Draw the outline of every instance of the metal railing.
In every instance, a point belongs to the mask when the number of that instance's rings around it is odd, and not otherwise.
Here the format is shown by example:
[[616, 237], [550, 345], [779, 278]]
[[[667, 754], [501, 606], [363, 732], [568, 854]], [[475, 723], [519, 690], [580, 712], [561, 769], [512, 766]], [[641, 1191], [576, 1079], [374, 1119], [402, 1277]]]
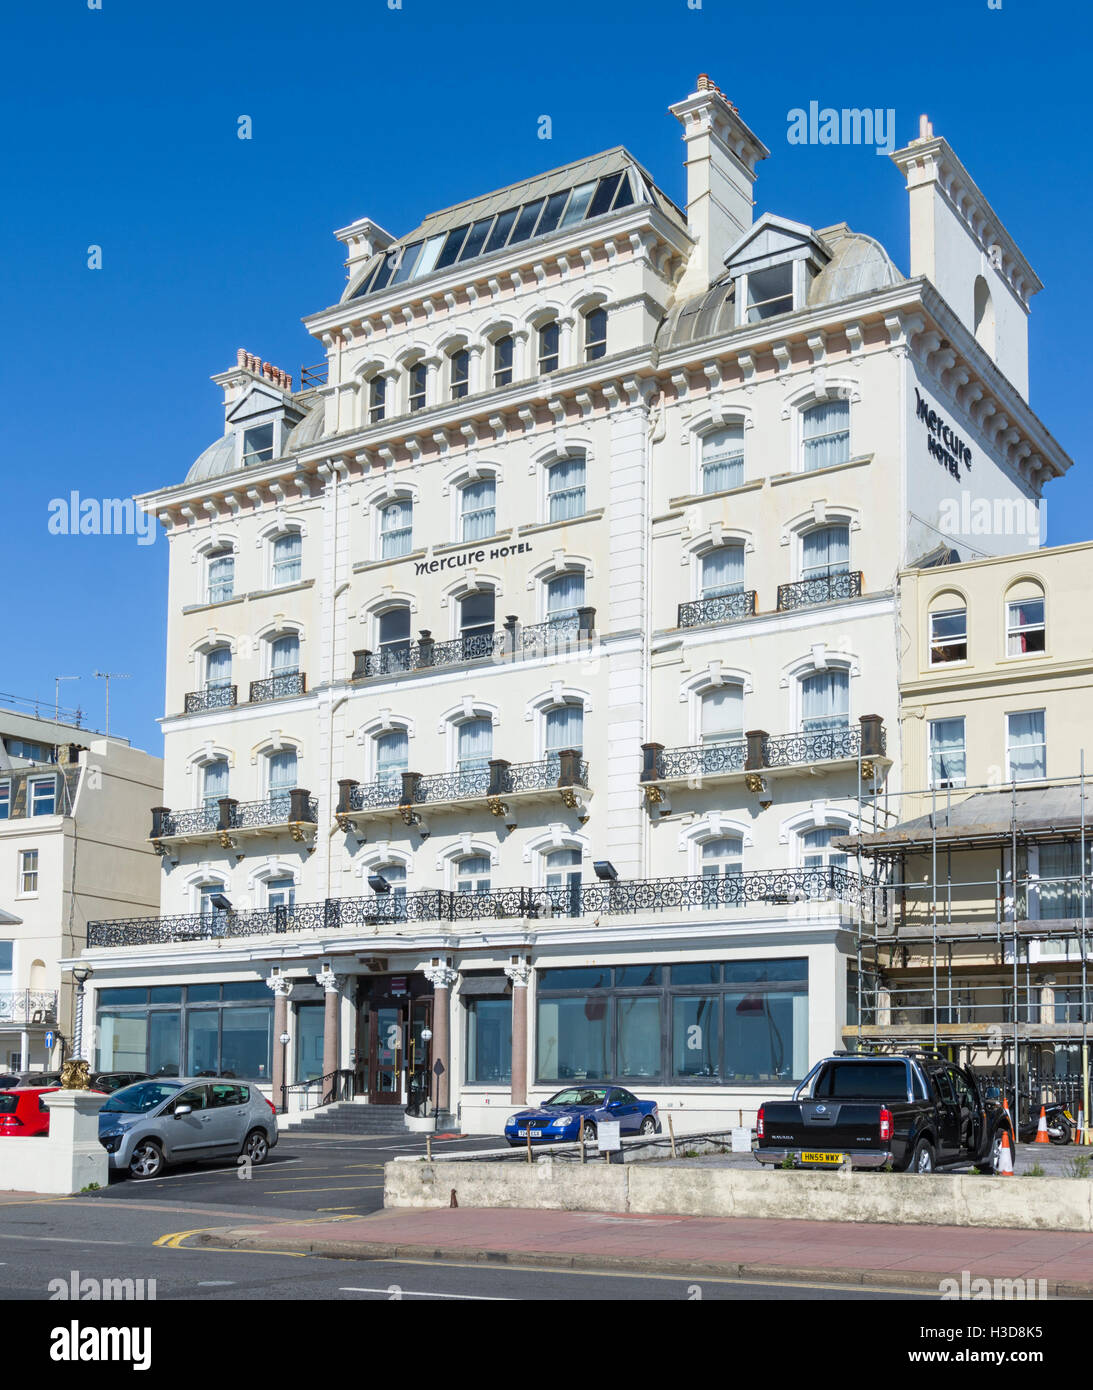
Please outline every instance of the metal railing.
[[865, 716], [858, 725], [812, 730], [772, 737], [762, 730], [749, 731], [745, 738], [667, 749], [656, 743], [644, 744], [641, 782], [648, 783], [663, 780], [709, 777], [769, 769], [809, 765], [816, 762], [883, 757], [886, 751], [886, 735], [882, 722], [876, 716]]
[[329, 369], [329, 364], [325, 359], [322, 363], [311, 365], [302, 365], [300, 369], [300, 379], [301, 391], [327, 384]]
[[435, 641], [425, 632], [418, 641], [393, 644], [374, 653], [366, 651], [358, 653], [352, 679], [359, 679], [446, 666], [494, 658], [504, 653], [507, 634], [503, 629], [492, 632], [473, 634], [442, 642]]
[[153, 808], [152, 839], [168, 837], [277, 826], [302, 822], [317, 822], [318, 799], [288, 791], [260, 801], [239, 802], [227, 797], [196, 809], [172, 811], [168, 808]]
[[371, 810], [397, 806], [439, 804], [575, 786], [587, 789], [589, 769], [587, 761], [554, 755], [537, 762], [514, 764], [495, 758], [486, 767], [425, 776], [414, 773], [402, 773], [396, 778], [381, 779], [367, 784], [346, 784], [347, 795], [339, 805], [339, 813]]
[[237, 700], [237, 687], [234, 683], [222, 685], [210, 685], [201, 690], [187, 693], [184, 699], [184, 713], [189, 714], [215, 709], [235, 707]]
[[[862, 732], [860, 727], [845, 727], [815, 730], [767, 738], [763, 741], [763, 766], [774, 768], [814, 762], [856, 758], [862, 753]], [[879, 753], [883, 754], [886, 747], [885, 731], [881, 726]]]
[[682, 628], [733, 621], [756, 615], [756, 590], [708, 597], [683, 603], [678, 606], [677, 626]]
[[863, 572], [844, 572], [822, 576], [817, 576], [778, 586], [777, 607], [780, 612], [861, 596]]
[[56, 1022], [57, 1015], [58, 991], [24, 990], [0, 991], [0, 1024], [22, 1025], [51, 1024]]
[[552, 654], [577, 649], [589, 635], [582, 628], [580, 618], [575, 614], [521, 627], [519, 631], [519, 646], [524, 655]]
[[657, 778], [670, 779], [694, 776], [714, 776], [744, 770], [747, 748], [745, 740], [724, 743], [714, 743], [662, 750], [654, 757], [654, 768]]
[[332, 1103], [353, 1101], [355, 1088], [355, 1077], [352, 1069], [340, 1069], [326, 1074], [282, 1086], [282, 1110], [287, 1109], [287, 1095], [299, 1096], [299, 1101], [295, 1109], [300, 1112], [309, 1111]]
[[1005, 983], [972, 984], [955, 978], [950, 983], [939, 982], [936, 990], [931, 986], [911, 987], [879, 985], [873, 1000], [863, 1006], [861, 1021], [865, 1026], [932, 1029], [936, 1021], [938, 1028], [980, 1025], [985, 1029], [995, 1025], [1029, 1025], [1066, 1027], [1082, 1024], [1081, 987], [1045, 987], [1035, 979], [1019, 988], [1015, 1007], [1013, 985]]
[[293, 697], [306, 694], [306, 675], [301, 672], [274, 674], [272, 676], [250, 682], [249, 701], [255, 703]]

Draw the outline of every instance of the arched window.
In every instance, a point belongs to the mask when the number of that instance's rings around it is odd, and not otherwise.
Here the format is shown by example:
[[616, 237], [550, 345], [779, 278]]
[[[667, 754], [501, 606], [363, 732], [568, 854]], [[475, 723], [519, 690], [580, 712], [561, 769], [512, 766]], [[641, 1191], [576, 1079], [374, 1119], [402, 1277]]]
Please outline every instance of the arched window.
[[738, 876], [742, 872], [743, 844], [742, 836], [730, 835], [708, 840], [701, 845], [701, 870], [703, 878], [721, 878]]
[[300, 531], [292, 530], [274, 539], [272, 558], [272, 586], [276, 587], [297, 583], [302, 579], [302, 539]]
[[743, 686], [738, 683], [728, 683], [706, 691], [701, 697], [701, 740], [703, 744], [721, 744], [739, 742], [743, 737]]
[[461, 399], [467, 396], [469, 392], [469, 373], [470, 355], [468, 350], [464, 348], [452, 352], [449, 359], [450, 373], [450, 394], [452, 400]]
[[585, 360], [589, 362], [605, 357], [607, 351], [607, 311], [601, 307], [589, 310], [584, 316], [585, 346]]
[[581, 864], [581, 850], [574, 848], [561, 848], [543, 854], [544, 883], [550, 894], [552, 908], [555, 913], [575, 917], [580, 915], [580, 891], [582, 879]]
[[824, 826], [803, 831], [800, 837], [801, 857], [802, 866], [806, 868], [845, 867], [847, 863], [847, 856], [845, 852], [831, 847], [831, 839], [848, 834], [846, 827]]
[[554, 577], [546, 582], [546, 621], [557, 622], [578, 619], [578, 609], [585, 604], [585, 577], [583, 571], [570, 571]]
[[461, 539], [465, 542], [477, 541], [494, 535], [496, 531], [496, 481], [490, 476], [465, 483], [460, 490]]
[[945, 594], [931, 602], [929, 617], [929, 662], [931, 666], [967, 660], [968, 652], [967, 609], [960, 596], [956, 594]]
[[538, 369], [540, 375], [546, 375], [559, 369], [559, 327], [557, 322], [553, 320], [541, 325], [538, 330]]
[[716, 548], [703, 555], [701, 561], [701, 597], [709, 598], [741, 593], [744, 589], [744, 546], [740, 544], [727, 544]]
[[805, 533], [802, 538], [802, 558], [801, 569], [802, 579], [817, 579], [847, 573], [849, 569], [849, 526], [845, 524], [834, 524], [815, 528]]
[[807, 732], [821, 732], [826, 730], [847, 728], [849, 721], [849, 673], [843, 669], [829, 669], [811, 673], [801, 678], [802, 731]]
[[406, 730], [391, 730], [375, 736], [374, 742], [376, 781], [393, 786], [396, 791], [401, 789], [401, 775], [408, 770], [408, 735]]
[[198, 912], [202, 917], [219, 918], [224, 915], [224, 910], [215, 907], [212, 900], [214, 896], [223, 895], [227, 886], [225, 882], [220, 880], [210, 880], [197, 885]]
[[464, 595], [459, 601], [460, 636], [464, 660], [474, 660], [480, 657], [492, 655], [496, 600], [493, 589], [481, 589]]
[[491, 882], [490, 874], [491, 868], [489, 856], [484, 855], [463, 856], [456, 862], [455, 871], [456, 891], [463, 894], [484, 894], [490, 892]]
[[494, 387], [501, 387], [511, 384], [513, 377], [514, 341], [511, 335], [506, 335], [499, 338], [494, 342], [493, 349], [494, 358], [493, 383]]
[[457, 727], [457, 770], [461, 772], [486, 770], [492, 755], [492, 721], [488, 716], [462, 721]]
[[380, 528], [381, 558], [387, 559], [399, 558], [409, 553], [412, 548], [412, 530], [413, 504], [411, 498], [400, 498], [389, 501], [380, 507]]
[[849, 402], [842, 398], [817, 402], [802, 411], [803, 472], [848, 462], [850, 457]]
[[231, 547], [220, 547], [208, 553], [206, 560], [207, 568], [207, 589], [206, 602], [211, 603], [222, 602], [232, 598], [234, 594], [234, 554]]
[[202, 770], [202, 801], [207, 812], [218, 813], [218, 799], [229, 796], [229, 765], [227, 759], [218, 759], [205, 764]]
[[586, 469], [584, 456], [574, 456], [552, 463], [547, 470], [548, 521], [553, 522], [566, 520], [583, 515], [586, 508], [585, 479]]
[[282, 749], [267, 756], [267, 782], [269, 798], [273, 800], [287, 799], [289, 791], [297, 786], [297, 755], [295, 749]]
[[285, 875], [267, 879], [265, 885], [266, 908], [270, 911], [279, 907], [290, 908], [294, 906], [295, 900], [295, 881], [293, 877]]
[[230, 645], [222, 644], [210, 649], [205, 655], [205, 681], [206, 691], [222, 690], [232, 684], [232, 655]]
[[298, 633], [289, 633], [275, 638], [270, 644], [270, 674], [275, 677], [295, 675], [299, 673], [300, 665], [300, 643]]
[[386, 413], [387, 379], [384, 375], [378, 374], [371, 379], [369, 386], [369, 423], [373, 424], [383, 421]]
[[1044, 652], [1046, 648], [1046, 607], [1042, 588], [1034, 581], [1026, 580], [1011, 587], [1006, 596], [1006, 614], [1007, 656], [1019, 656]]
[[381, 672], [408, 670], [410, 655], [410, 607], [406, 604], [400, 604], [387, 609], [379, 615], [377, 623], [380, 666]]
[[419, 362], [409, 366], [408, 377], [408, 404], [410, 412], [414, 412], [424, 408], [426, 404], [427, 382], [427, 369], [424, 362]]
[[383, 879], [388, 886], [386, 893], [377, 895], [377, 903], [399, 904], [399, 907], [393, 907], [393, 914], [399, 916], [404, 915], [407, 889], [407, 872], [405, 863], [390, 861], [370, 870], [370, 876], [377, 876]]
[[741, 485], [744, 480], [744, 454], [743, 425], [739, 423], [705, 433], [701, 440], [701, 470], [700, 491], [704, 494], [727, 490]]
[[581, 750], [583, 746], [583, 705], [575, 702], [568, 702], [546, 710], [545, 718], [545, 751], [548, 758], [556, 757], [560, 751], [570, 749]]

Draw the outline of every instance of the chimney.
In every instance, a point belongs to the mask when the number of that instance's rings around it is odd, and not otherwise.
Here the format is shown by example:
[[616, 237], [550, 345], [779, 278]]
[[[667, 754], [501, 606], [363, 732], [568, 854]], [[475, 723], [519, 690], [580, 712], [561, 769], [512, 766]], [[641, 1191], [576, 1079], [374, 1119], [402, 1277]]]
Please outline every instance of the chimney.
[[721, 271], [728, 249], [752, 226], [756, 164], [770, 152], [740, 118], [736, 108], [706, 74], [700, 74], [693, 94], [670, 108], [683, 127], [686, 150], [688, 232], [696, 242], [678, 291], [683, 296], [704, 292]]
[[394, 243], [395, 238], [389, 233], [369, 218], [365, 217], [335, 232], [335, 236], [345, 245], [347, 251], [346, 264], [347, 279], [352, 279], [355, 275], [377, 251], [385, 250]]

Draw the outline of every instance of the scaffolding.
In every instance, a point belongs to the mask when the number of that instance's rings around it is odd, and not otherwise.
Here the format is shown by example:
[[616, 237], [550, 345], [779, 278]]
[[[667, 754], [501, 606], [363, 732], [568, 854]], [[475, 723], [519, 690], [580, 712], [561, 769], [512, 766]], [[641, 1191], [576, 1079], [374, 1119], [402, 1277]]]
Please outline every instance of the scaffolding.
[[[856, 910], [856, 978], [847, 994], [855, 1015], [844, 1030], [844, 1044], [862, 1051], [886, 1051], [922, 1045], [991, 1073], [997, 1058], [996, 1089], [1010, 1095], [1016, 1126], [1047, 1100], [1061, 1100], [1080, 1109], [1089, 1127], [1089, 952], [1091, 816], [1083, 749], [1077, 775], [895, 791], [873, 784], [872, 769], [859, 759], [856, 825], [838, 844], [855, 855], [860, 882], [872, 884], [872, 894], [862, 892]], [[1077, 872], [1040, 874], [1040, 846], [1062, 844], [1077, 849]], [[962, 858], [997, 853], [997, 865], [989, 878], [961, 874]], [[1080, 1059], [1080, 1073], [1059, 1074], [1060, 1048], [1063, 1061]], [[1008, 800], [1008, 818], [999, 819], [1003, 798]], [[1036, 847], [1036, 872], [1030, 872], [1031, 848]], [[1055, 975], [1065, 975], [1068, 983], [1057, 989]], [[982, 805], [991, 815], [977, 821]], [[1050, 1049], [1051, 1070], [1043, 1064]]]

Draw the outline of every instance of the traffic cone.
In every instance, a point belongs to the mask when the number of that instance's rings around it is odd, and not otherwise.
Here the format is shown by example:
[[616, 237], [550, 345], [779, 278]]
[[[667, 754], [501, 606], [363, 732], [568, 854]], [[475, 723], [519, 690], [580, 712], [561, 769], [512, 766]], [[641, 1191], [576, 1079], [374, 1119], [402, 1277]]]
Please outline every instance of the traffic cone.
[[1047, 1126], [1045, 1106], [1042, 1104], [1037, 1130], [1034, 1143], [1050, 1144], [1050, 1139]]
[[999, 1158], [998, 1176], [1014, 1176], [1013, 1156], [1009, 1141], [1009, 1130], [1003, 1127], [1001, 1141], [1001, 1148]]
[[1083, 1146], [1086, 1142], [1085, 1121], [1083, 1108], [1079, 1107], [1077, 1113], [1077, 1121], [1074, 1136], [1074, 1142]]

